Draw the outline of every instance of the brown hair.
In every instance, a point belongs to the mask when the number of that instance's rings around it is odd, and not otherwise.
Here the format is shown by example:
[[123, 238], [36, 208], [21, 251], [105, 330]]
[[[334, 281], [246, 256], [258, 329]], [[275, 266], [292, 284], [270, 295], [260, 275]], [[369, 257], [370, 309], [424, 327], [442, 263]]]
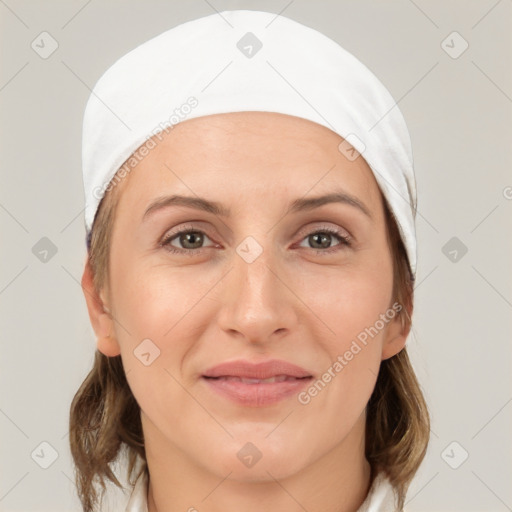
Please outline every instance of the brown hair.
[[[365, 452], [372, 469], [372, 481], [378, 472], [384, 472], [395, 490], [397, 510], [402, 511], [408, 488], [425, 455], [430, 437], [430, 419], [426, 402], [408, 355], [407, 349], [403, 348], [399, 353], [381, 362], [380, 369], [374, 390], [367, 406]], [[411, 272], [405, 248], [394, 216], [390, 209], [386, 200], [382, 195], [387, 227], [388, 242], [393, 255], [393, 298], [404, 307], [399, 313], [403, 327], [411, 327], [413, 305], [414, 277]]]
[[[108, 357], [96, 350], [94, 365], [75, 395], [70, 409], [70, 447], [75, 466], [75, 477], [78, 494], [84, 512], [93, 512], [104, 497], [106, 479], [123, 488], [109, 466], [117, 460], [122, 448], [126, 448], [128, 455], [127, 479], [133, 486], [132, 475], [138, 455], [144, 462], [136, 476], [147, 470], [144, 442], [139, 407], [127, 382], [120, 356]], [[395, 491], [397, 510], [402, 510], [407, 490], [426, 453], [430, 431], [430, 422], [427, 406], [405, 348], [396, 355], [381, 362], [378, 378], [367, 408], [365, 455], [371, 466], [371, 482], [381, 471], [387, 476]], [[95, 289], [99, 291], [108, 281], [109, 243], [116, 212], [116, 207], [122, 183], [118, 183], [101, 201], [88, 242], [88, 257], [93, 272]], [[413, 298], [413, 277], [410, 272], [407, 255], [394, 216], [381, 193], [386, 218], [388, 242], [393, 255], [393, 296], [398, 303], [404, 306], [400, 312], [402, 325], [410, 327]], [[95, 485], [95, 479], [102, 486], [102, 492], [99, 498]]]

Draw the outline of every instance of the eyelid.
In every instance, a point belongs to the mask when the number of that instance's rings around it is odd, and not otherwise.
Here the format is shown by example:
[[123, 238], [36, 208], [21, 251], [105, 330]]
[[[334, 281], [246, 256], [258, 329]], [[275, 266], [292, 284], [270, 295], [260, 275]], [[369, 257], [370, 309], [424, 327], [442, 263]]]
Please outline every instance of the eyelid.
[[[212, 247], [218, 246], [217, 242], [208, 234], [207, 230], [185, 223], [174, 229], [166, 231], [158, 242], [158, 247], [162, 248], [172, 253], [179, 254], [186, 254], [190, 255], [199, 254], [205, 250]], [[179, 248], [171, 245], [171, 241], [172, 241], [181, 235], [190, 232], [194, 232], [202, 234], [210, 240], [213, 244], [195, 249]]]
[[208, 236], [208, 230], [202, 227], [189, 223], [185, 223], [179, 225], [176, 227], [169, 230], [165, 231], [160, 240], [159, 243], [163, 241], [167, 240], [185, 232], [193, 231], [202, 233]]
[[325, 222], [320, 222], [313, 226], [309, 225], [306, 227], [300, 230], [297, 236], [302, 236], [302, 238], [323, 230], [333, 233], [340, 234], [338, 235], [351, 240], [353, 240], [353, 237], [350, 232], [346, 229], [334, 224], [330, 224]]
[[[354, 242], [355, 242], [352, 236], [347, 231], [341, 228], [325, 225], [308, 229], [306, 233], [302, 236], [300, 238], [298, 247], [312, 251], [313, 251], [317, 254], [327, 256], [345, 249], [353, 248]], [[302, 247], [301, 243], [310, 236], [318, 233], [326, 233], [333, 237], [338, 238], [338, 243], [333, 246], [327, 248], [321, 249], [309, 247]]]
[[[220, 245], [208, 234], [207, 230], [197, 227], [189, 223], [180, 224], [178, 228], [165, 232], [158, 243], [158, 245], [172, 252], [180, 254], [200, 254], [205, 250]], [[340, 245], [348, 247], [352, 246], [354, 240], [351, 234], [346, 230], [338, 226], [333, 226], [325, 224], [301, 229], [298, 235], [300, 238], [298, 244], [304, 241], [307, 237], [317, 233], [325, 232], [340, 239], [340, 242], [334, 246], [326, 249], [307, 248], [307, 249], [323, 253], [329, 253], [338, 250], [334, 248]], [[206, 246], [195, 249], [178, 248], [171, 245], [171, 241], [183, 234], [193, 232], [202, 234], [212, 241], [214, 245]]]
[[[345, 246], [346, 248], [353, 247], [356, 242], [356, 240], [348, 230], [338, 224], [332, 223], [328, 221], [322, 221], [320, 220], [311, 222], [299, 230], [294, 237], [299, 237], [299, 241], [293, 244], [303, 248], [300, 245], [304, 239], [314, 234], [321, 232], [325, 232], [335, 237], [339, 237], [339, 244], [335, 244]], [[312, 251], [322, 252], [329, 254], [330, 251], [335, 252], [334, 246], [326, 249], [318, 249], [310, 247], [306, 248]]]

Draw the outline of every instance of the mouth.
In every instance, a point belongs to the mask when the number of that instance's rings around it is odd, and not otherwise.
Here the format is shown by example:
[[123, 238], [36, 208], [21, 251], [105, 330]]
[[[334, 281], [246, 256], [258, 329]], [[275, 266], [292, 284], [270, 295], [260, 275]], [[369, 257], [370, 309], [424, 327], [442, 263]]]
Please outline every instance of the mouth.
[[206, 376], [202, 376], [206, 379], [221, 381], [241, 382], [245, 384], [253, 385], [274, 383], [279, 382], [291, 382], [299, 380], [308, 380], [312, 379], [312, 376], [299, 377], [295, 377], [287, 375], [279, 375], [263, 379], [253, 378], [249, 378], [227, 375], [226, 376], [212, 377]]
[[210, 369], [201, 376], [201, 380], [206, 384], [208, 389], [238, 405], [249, 407], [260, 407], [272, 405], [296, 395], [313, 380], [313, 376], [305, 369], [287, 362], [278, 360], [272, 360], [256, 364], [245, 361], [236, 361], [221, 364]]

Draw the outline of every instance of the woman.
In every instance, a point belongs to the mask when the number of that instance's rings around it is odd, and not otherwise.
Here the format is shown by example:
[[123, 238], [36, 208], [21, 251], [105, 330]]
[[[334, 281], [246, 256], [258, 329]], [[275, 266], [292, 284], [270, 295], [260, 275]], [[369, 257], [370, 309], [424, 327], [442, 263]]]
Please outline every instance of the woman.
[[70, 438], [79, 494], [85, 512], [94, 510], [98, 498], [93, 480], [119, 482], [110, 468], [125, 447], [129, 457], [128, 476], [137, 475], [126, 511], [209, 510], [282, 510], [382, 511], [403, 510], [407, 488], [426, 452], [429, 430], [428, 411], [405, 348], [411, 324], [416, 256], [414, 225], [416, 195], [409, 136], [402, 115], [388, 91], [366, 67], [332, 40], [287, 18], [259, 11], [227, 11], [180, 25], [143, 44], [117, 61], [100, 79], [90, 97], [84, 120], [83, 154], [88, 254], [82, 284], [97, 344], [95, 363], [71, 405]]

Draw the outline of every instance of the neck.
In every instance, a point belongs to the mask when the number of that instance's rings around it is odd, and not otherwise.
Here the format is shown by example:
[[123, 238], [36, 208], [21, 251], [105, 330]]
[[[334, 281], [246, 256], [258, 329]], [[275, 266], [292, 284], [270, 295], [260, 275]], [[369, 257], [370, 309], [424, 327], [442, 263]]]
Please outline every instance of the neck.
[[249, 512], [259, 512], [263, 509], [268, 512], [300, 512], [318, 510], [325, 512], [356, 512], [366, 498], [371, 482], [371, 468], [364, 455], [365, 414], [364, 413], [343, 441], [299, 471], [282, 478], [274, 478], [271, 468], [267, 473], [268, 478], [253, 480], [230, 479], [229, 475], [218, 474], [208, 469], [208, 465], [192, 459], [187, 454], [164, 438], [156, 428], [147, 418], [143, 418], [143, 427], [146, 444], [146, 457], [150, 476], [148, 490], [148, 512], [155, 512], [231, 512], [242, 510]]

